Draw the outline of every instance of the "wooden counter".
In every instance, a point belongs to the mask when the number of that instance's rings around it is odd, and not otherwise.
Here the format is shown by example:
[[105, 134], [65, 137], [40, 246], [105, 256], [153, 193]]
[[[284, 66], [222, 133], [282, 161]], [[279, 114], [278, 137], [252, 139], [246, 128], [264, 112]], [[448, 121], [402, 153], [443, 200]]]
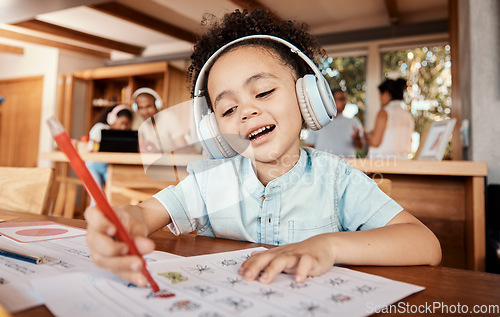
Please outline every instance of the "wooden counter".
[[[130, 189], [139, 191], [151, 196], [154, 193], [170, 185], [174, 185], [187, 176], [186, 168], [189, 162], [195, 161], [206, 157], [198, 154], [177, 154], [173, 155], [169, 154], [165, 155], [150, 153], [145, 154], [131, 153], [91, 152], [79, 153], [84, 161], [101, 162], [108, 163], [107, 180], [104, 190], [111, 204], [116, 205], [128, 204], [133, 200], [124, 193], [131, 191]], [[56, 162], [69, 162], [64, 153], [57, 151], [58, 152], [42, 153], [42, 159], [49, 160]]]
[[[114, 164], [139, 165], [147, 164], [150, 165], [173, 165], [174, 161], [177, 166], [182, 166], [186, 167], [190, 162], [204, 158], [204, 155], [194, 154], [175, 154], [175, 156], [169, 155], [164, 155], [152, 153], [143, 154], [135, 153], [96, 152], [85, 152], [80, 154], [80, 155], [84, 161], [102, 162]], [[58, 151], [53, 152], [42, 153], [41, 158], [45, 160], [49, 160], [57, 162], [68, 162], [68, 160], [64, 153]]]
[[[428, 226], [439, 238], [443, 251], [443, 266], [485, 271], [485, 178], [487, 174], [487, 165], [483, 162], [459, 161], [407, 161], [356, 159], [346, 159], [355, 167], [366, 173], [376, 181], [381, 178], [391, 179], [391, 197]], [[129, 203], [127, 199], [120, 195], [119, 188], [128, 187], [158, 190], [175, 183], [186, 176], [186, 167], [189, 162], [204, 158], [200, 155], [186, 154], [167, 155], [127, 153], [84, 153], [82, 156], [84, 160], [109, 163], [106, 193], [113, 204]], [[67, 161], [61, 152], [43, 153], [42, 158], [54, 161]], [[146, 170], [143, 166], [143, 161], [150, 165]]]
[[485, 271], [485, 178], [487, 174], [487, 164], [483, 162], [461, 161], [412, 161], [349, 159], [351, 164], [369, 175], [376, 181], [381, 178], [391, 179], [392, 184], [391, 197], [428, 226], [439, 238], [443, 251], [442, 265], [452, 267]]

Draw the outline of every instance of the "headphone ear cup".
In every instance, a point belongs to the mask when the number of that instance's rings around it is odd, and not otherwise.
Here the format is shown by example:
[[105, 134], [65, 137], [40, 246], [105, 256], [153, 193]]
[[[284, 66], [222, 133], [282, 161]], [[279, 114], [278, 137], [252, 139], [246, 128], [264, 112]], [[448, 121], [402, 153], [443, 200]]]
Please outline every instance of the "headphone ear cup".
[[304, 78], [299, 78], [296, 83], [296, 90], [297, 98], [300, 110], [304, 120], [308, 128], [314, 131], [319, 130], [321, 127], [315, 122], [314, 118], [314, 114], [311, 114], [311, 107], [309, 104], [309, 100], [306, 95], [305, 89], [303, 86], [304, 82]]
[[231, 147], [224, 138], [221, 133], [218, 127], [214, 113], [209, 113], [201, 119], [199, 125], [199, 129], [201, 137], [201, 142], [202, 146], [207, 153], [210, 157], [215, 159], [228, 158], [236, 155], [237, 153]]
[[299, 78], [296, 83], [296, 90], [299, 106], [303, 117], [309, 129], [314, 130], [314, 131], [319, 130], [331, 122], [332, 119], [328, 113], [325, 105], [321, 97], [316, 78], [316, 76], [311, 74], [306, 74], [303, 78]]
[[210, 113], [208, 116], [207, 120], [208, 120], [207, 124], [209, 125], [209, 129], [211, 130], [212, 134], [217, 146], [218, 146], [219, 151], [223, 158], [228, 158], [236, 155], [238, 153], [232, 149], [232, 148], [225, 139], [219, 129], [214, 113]]

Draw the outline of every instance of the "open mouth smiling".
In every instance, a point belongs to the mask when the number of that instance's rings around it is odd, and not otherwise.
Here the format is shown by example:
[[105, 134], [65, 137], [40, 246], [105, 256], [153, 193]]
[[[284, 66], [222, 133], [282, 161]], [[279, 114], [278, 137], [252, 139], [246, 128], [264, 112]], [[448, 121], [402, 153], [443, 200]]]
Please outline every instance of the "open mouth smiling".
[[246, 136], [246, 140], [247, 139], [251, 141], [256, 140], [267, 134], [271, 132], [275, 129], [276, 125], [268, 125], [257, 129]]

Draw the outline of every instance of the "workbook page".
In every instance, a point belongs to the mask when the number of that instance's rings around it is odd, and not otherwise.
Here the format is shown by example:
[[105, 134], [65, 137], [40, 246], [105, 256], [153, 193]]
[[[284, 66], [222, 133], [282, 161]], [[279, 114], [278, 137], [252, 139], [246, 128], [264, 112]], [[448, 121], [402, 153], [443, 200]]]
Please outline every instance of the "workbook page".
[[[91, 275], [93, 271], [100, 270], [92, 262], [90, 258], [90, 253], [84, 236], [46, 241], [27, 243], [21, 243], [0, 235], [0, 249], [4, 249], [18, 252], [42, 258], [42, 264], [37, 264], [2, 256], [0, 256], [0, 302], [6, 309], [12, 313], [43, 304], [43, 299], [34, 291], [29, 282], [30, 280], [41, 277], [45, 277], [54, 278], [59, 275], [67, 273], [84, 271], [86, 274]], [[178, 256], [164, 252], [156, 251], [144, 257], [148, 263], [156, 261], [174, 258]], [[70, 284], [66, 283], [65, 289], [68, 290]]]
[[[258, 248], [151, 263], [148, 267], [163, 292], [175, 295], [168, 297], [153, 297], [149, 288], [138, 288], [108, 273], [96, 274], [81, 273], [35, 280], [31, 283], [54, 315], [64, 316], [157, 316], [170, 314], [177, 316], [347, 316], [364, 316], [369, 315], [367, 303], [371, 303], [371, 307], [379, 307], [393, 303], [413, 293], [423, 290], [423, 287], [395, 281], [384, 278], [339, 267], [335, 267], [319, 277], [309, 278], [302, 284], [295, 283], [291, 274], [280, 274], [274, 282], [268, 285], [255, 281], [244, 281], [237, 271], [241, 264], [252, 252], [264, 248]], [[74, 285], [69, 289], [66, 285]]]

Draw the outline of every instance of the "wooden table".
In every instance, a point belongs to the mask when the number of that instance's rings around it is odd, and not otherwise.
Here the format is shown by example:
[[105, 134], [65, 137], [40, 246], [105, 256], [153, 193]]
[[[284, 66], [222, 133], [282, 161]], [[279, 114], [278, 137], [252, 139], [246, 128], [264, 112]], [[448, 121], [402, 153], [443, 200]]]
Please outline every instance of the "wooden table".
[[[440, 241], [443, 252], [442, 266], [485, 271], [485, 178], [487, 174], [487, 165], [483, 162], [461, 161], [423, 161], [347, 159], [354, 167], [366, 173], [376, 180], [380, 178], [389, 178], [392, 184], [391, 197], [430, 228], [437, 236]], [[118, 193], [122, 187], [148, 188], [161, 189], [176, 182], [175, 172], [180, 179], [186, 176], [186, 167], [189, 162], [200, 159], [202, 155], [175, 154], [174, 158], [169, 155], [161, 157], [157, 154], [113, 153], [83, 153], [84, 160], [103, 162], [109, 162], [106, 194], [112, 203], [117, 205], [130, 202]], [[43, 153], [42, 158], [57, 161], [66, 161], [65, 156], [61, 152]], [[151, 166], [146, 177], [143, 163]], [[162, 181], [158, 180], [160, 174]]]
[[[407, 316], [500, 316], [500, 275], [443, 267], [416, 266], [408, 267], [387, 267], [349, 266], [349, 268], [359, 271], [377, 275], [396, 280], [423, 286], [427, 288], [421, 292], [411, 295], [399, 302], [401, 306], [420, 310]], [[158, 231], [151, 236], [156, 243], [156, 249], [184, 256], [189, 256], [236, 250], [261, 246], [260, 244], [243, 242], [239, 241], [204, 237], [191, 234], [176, 237], [168, 231]], [[16, 215], [20, 217], [9, 221], [39, 221], [48, 220], [83, 228], [87, 227], [85, 221], [74, 219], [18, 213], [0, 210], [0, 217], [5, 216]], [[492, 305], [489, 309], [497, 309], [496, 313], [490, 314], [480, 313], [458, 314], [443, 313], [439, 309], [432, 314], [425, 310], [426, 307], [432, 307], [434, 303], [456, 307], [459, 303], [461, 308], [467, 307], [471, 312], [475, 305]], [[44, 305], [15, 314], [13, 316], [53, 316]], [[397, 316], [402, 314], [377, 314], [377, 316]], [[487, 306], [480, 306], [479, 309]]]

